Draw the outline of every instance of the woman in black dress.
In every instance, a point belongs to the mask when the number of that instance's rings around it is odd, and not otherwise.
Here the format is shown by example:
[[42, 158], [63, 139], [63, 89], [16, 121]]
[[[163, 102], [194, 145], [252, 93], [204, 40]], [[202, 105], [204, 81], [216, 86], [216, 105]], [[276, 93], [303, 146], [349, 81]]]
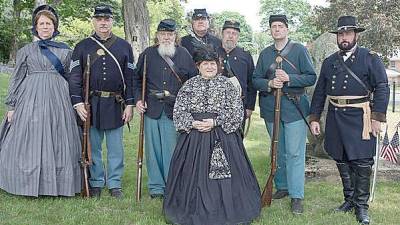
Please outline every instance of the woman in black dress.
[[260, 215], [260, 190], [254, 173], [247, 156], [239, 131], [243, 115], [243, 106], [238, 91], [230, 81], [225, 77], [217, 74], [218, 62], [218, 57], [215, 52], [202, 50], [195, 53], [194, 58], [201, 74], [187, 81], [179, 91], [174, 108], [174, 123], [180, 134], [172, 159], [167, 184], [163, 208], [167, 221], [174, 224], [189, 225], [206, 225], [247, 224]]

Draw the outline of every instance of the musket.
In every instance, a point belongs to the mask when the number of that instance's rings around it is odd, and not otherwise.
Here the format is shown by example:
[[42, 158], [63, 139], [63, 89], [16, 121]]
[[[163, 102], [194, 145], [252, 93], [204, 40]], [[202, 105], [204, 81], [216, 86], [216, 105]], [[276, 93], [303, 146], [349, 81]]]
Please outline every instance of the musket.
[[[275, 90], [274, 119], [273, 132], [271, 146], [271, 163], [270, 174], [269, 176], [261, 197], [261, 207], [270, 206], [272, 201], [273, 181], [276, 171], [277, 154], [279, 139], [280, 116], [281, 98], [282, 92], [281, 88], [276, 88]], [[276, 57], [277, 69], [282, 69], [282, 57], [278, 56]]]
[[87, 55], [86, 68], [84, 74], [85, 75], [84, 80], [84, 107], [87, 113], [87, 117], [83, 124], [82, 153], [81, 160], [81, 164], [83, 171], [83, 185], [81, 195], [83, 197], [90, 197], [89, 184], [89, 180], [88, 182], [89, 176], [88, 168], [92, 163], [91, 150], [90, 133], [89, 135], [90, 129], [91, 113], [89, 100], [90, 70], [90, 54]]
[[370, 197], [369, 201], [372, 202], [373, 202], [375, 194], [375, 190], [376, 184], [377, 175], [379, 164], [379, 160], [380, 154], [381, 142], [380, 135], [379, 132], [376, 138], [375, 155], [375, 163], [373, 176], [372, 185], [370, 193]]
[[[141, 113], [140, 122], [139, 138], [139, 142], [137, 158], [137, 166], [136, 187], [136, 200], [138, 203], [141, 199], [142, 179], [142, 168], [143, 162], [144, 132], [144, 113]], [[142, 90], [141, 101], [144, 105], [145, 103], [146, 81], [147, 60], [147, 56], [145, 54], [144, 59], [144, 64], [142, 80]]]

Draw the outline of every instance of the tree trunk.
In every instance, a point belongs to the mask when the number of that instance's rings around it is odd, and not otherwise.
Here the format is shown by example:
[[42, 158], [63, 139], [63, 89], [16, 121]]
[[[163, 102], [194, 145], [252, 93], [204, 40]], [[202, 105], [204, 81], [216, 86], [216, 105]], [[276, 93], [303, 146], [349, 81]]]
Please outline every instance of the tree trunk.
[[[12, 39], [10, 43], [11, 47], [9, 56], [9, 60], [8, 64], [11, 65], [15, 65], [16, 55], [19, 46], [18, 45], [18, 37], [20, 34], [21, 26], [13, 26], [13, 35]], [[21, 13], [20, 0], [13, 0], [13, 21], [16, 23], [14, 24], [19, 24]]]
[[136, 62], [140, 53], [147, 47], [149, 46], [150, 30], [149, 25], [150, 23], [149, 18], [149, 14], [146, 3], [146, 0], [137, 0], [133, 1], [129, 0], [123, 0], [123, 8], [124, 24], [125, 38], [131, 45], [133, 49], [134, 58]]

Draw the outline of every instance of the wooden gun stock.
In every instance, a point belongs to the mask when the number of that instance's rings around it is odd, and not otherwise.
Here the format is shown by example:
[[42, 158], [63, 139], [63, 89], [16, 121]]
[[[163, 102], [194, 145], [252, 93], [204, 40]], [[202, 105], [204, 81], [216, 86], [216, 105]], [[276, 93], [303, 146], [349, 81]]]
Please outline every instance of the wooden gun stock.
[[[267, 206], [269, 207], [272, 203], [273, 181], [276, 171], [276, 167], [277, 155], [279, 139], [280, 116], [281, 101], [282, 91], [279, 87], [275, 90], [274, 119], [273, 132], [271, 146], [271, 170], [266, 184], [263, 191], [261, 198], [261, 206], [263, 207]], [[279, 55], [276, 59], [277, 65], [277, 69], [281, 69], [282, 67], [282, 59]]]
[[90, 197], [89, 184], [89, 175], [88, 168], [92, 163], [91, 150], [90, 133], [90, 129], [91, 113], [89, 100], [90, 70], [90, 55], [87, 55], [87, 63], [85, 71], [84, 84], [84, 107], [87, 113], [87, 116], [84, 122], [83, 127], [82, 150], [82, 155], [81, 164], [83, 172], [83, 185], [81, 195], [83, 197]]
[[[140, 121], [139, 142], [137, 158], [137, 166], [136, 187], [136, 200], [137, 202], [141, 201], [142, 180], [142, 175], [143, 157], [144, 137], [144, 113], [141, 113]], [[146, 81], [146, 77], [147, 57], [145, 54], [144, 59], [144, 64], [142, 82], [142, 91], [141, 101], [144, 105], [145, 99]]]

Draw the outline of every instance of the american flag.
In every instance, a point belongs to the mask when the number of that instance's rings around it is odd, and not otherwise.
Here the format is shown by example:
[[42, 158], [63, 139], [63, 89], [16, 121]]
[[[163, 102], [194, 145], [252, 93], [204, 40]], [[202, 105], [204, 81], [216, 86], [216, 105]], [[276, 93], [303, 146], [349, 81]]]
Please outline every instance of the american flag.
[[[393, 163], [397, 163], [397, 158], [395, 149], [393, 147], [389, 141], [388, 135], [386, 130], [383, 141], [382, 146], [381, 152], [380, 156], [385, 159]], [[396, 132], [396, 134], [393, 136], [392, 141], [396, 139], [394, 138], [397, 137], [397, 149], [399, 144], [398, 132]], [[396, 135], [397, 133], [397, 136]]]
[[391, 146], [394, 152], [399, 153], [400, 151], [399, 144], [400, 146], [399, 139], [398, 126], [395, 133], [396, 134], [394, 134], [390, 143]]

